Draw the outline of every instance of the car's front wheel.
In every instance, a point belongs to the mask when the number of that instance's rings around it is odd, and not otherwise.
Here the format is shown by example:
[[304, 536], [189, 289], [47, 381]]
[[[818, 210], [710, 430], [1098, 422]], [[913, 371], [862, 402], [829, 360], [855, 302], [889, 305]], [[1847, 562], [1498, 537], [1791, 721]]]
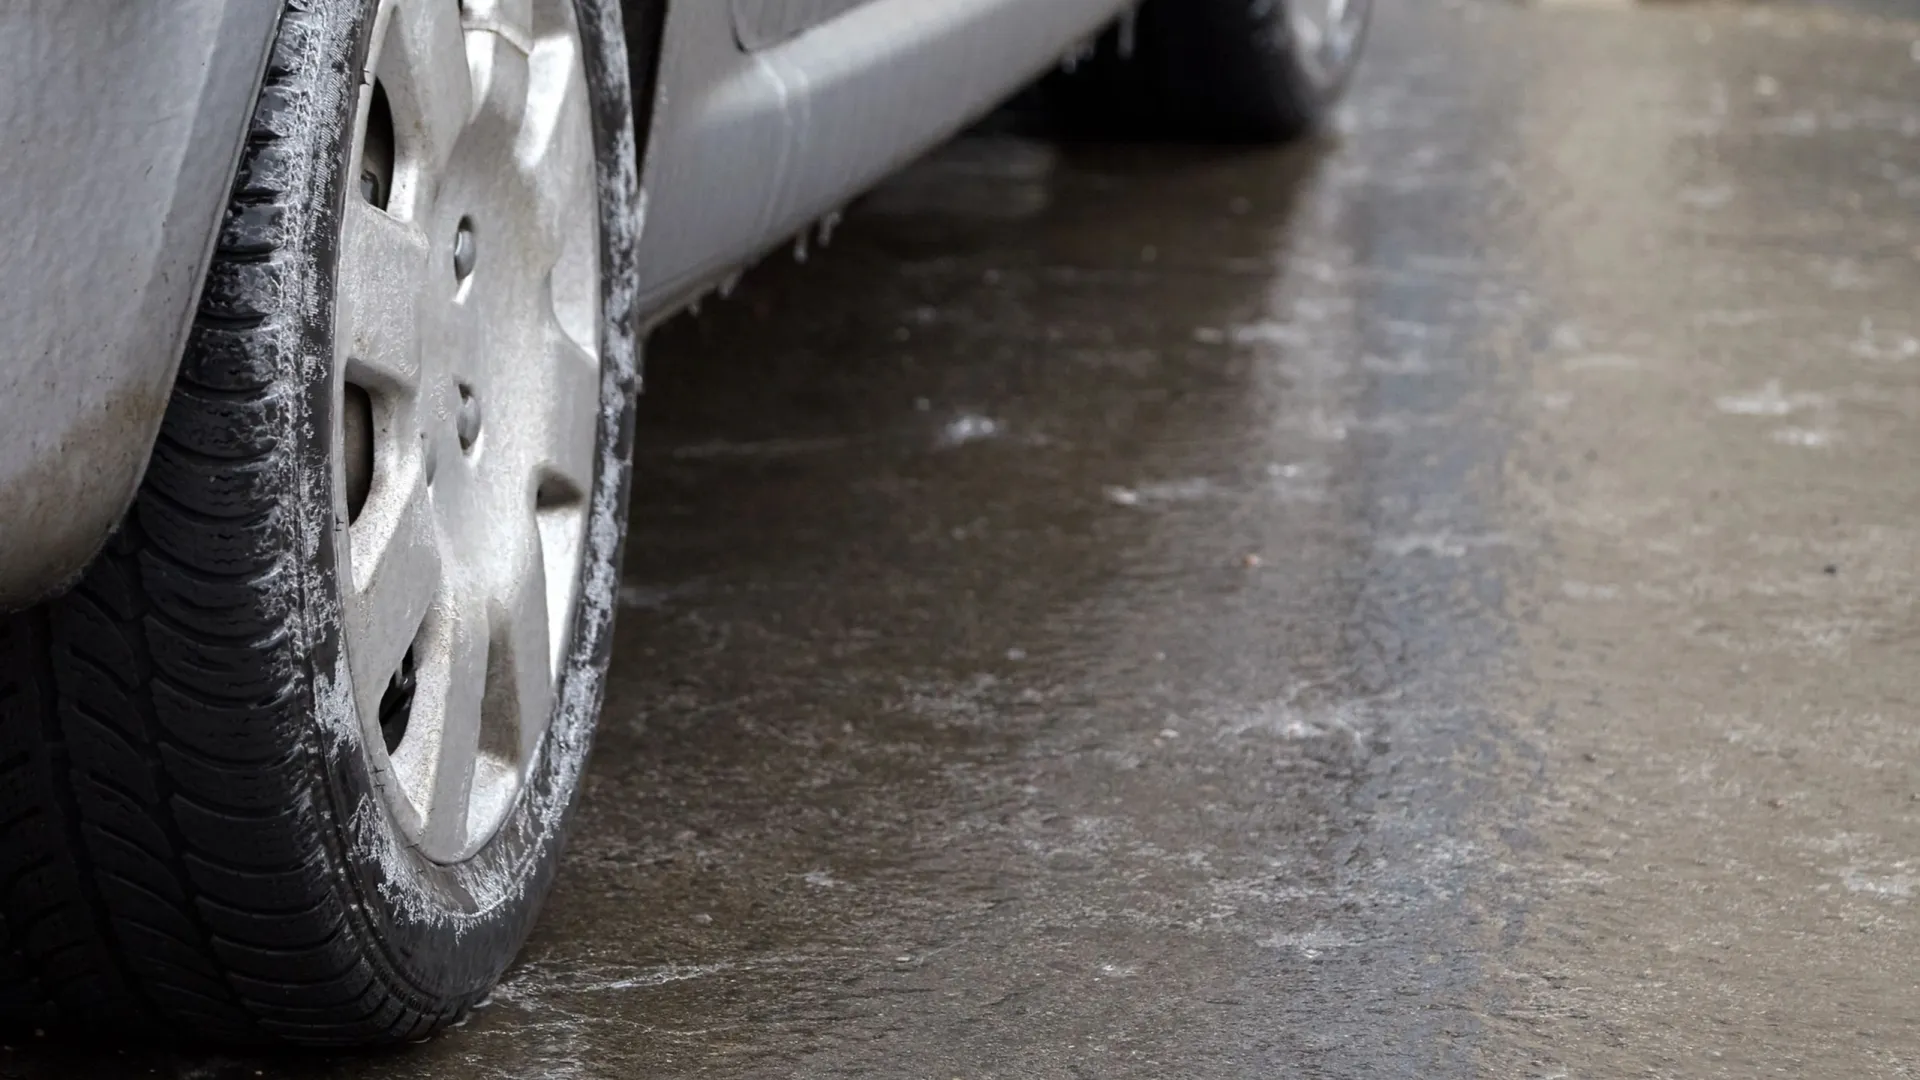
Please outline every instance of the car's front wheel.
[[600, 703], [622, 532], [635, 352], [631, 314], [636, 150], [618, 0], [293, 0], [285, 11], [162, 435], [134, 506], [106, 552], [67, 596], [0, 622], [0, 1014], [15, 1026], [81, 1025], [225, 1042], [363, 1043], [418, 1038], [453, 1021], [486, 993], [522, 943], [551, 880]]

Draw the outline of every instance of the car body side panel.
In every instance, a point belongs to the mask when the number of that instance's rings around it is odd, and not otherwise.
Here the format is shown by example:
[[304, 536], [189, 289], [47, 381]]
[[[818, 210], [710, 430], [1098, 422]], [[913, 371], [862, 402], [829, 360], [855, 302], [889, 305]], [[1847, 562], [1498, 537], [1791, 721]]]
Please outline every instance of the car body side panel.
[[24, 605], [78, 573], [122, 515], [141, 477], [165, 408], [281, 5], [254, 0], [167, 0], [163, 3], [76, 3], [71, 0], [9, 0], [0, 6], [0, 190], [6, 201], [0, 220], [0, 542], [0, 611]]
[[745, 49], [757, 50], [781, 43], [806, 30], [871, 0], [731, 0], [738, 43]]
[[832, 211], [1007, 96], [1130, 6], [1128, 0], [869, 0], [774, 46], [747, 53], [737, 43], [729, 4], [682, 0], [669, 8], [661, 92], [644, 176], [649, 210], [642, 243], [643, 313], [657, 321], [725, 274]]

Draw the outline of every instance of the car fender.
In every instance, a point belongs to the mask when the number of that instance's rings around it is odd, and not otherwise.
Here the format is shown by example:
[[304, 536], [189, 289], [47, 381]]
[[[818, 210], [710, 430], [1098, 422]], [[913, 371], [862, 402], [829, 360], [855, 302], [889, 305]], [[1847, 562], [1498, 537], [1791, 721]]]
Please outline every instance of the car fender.
[[33, 602], [77, 576], [127, 510], [158, 433], [280, 12], [278, 0], [120, 0], [80, 3], [69, 0], [12, 0], [0, 6], [0, 284], [0, 612]]

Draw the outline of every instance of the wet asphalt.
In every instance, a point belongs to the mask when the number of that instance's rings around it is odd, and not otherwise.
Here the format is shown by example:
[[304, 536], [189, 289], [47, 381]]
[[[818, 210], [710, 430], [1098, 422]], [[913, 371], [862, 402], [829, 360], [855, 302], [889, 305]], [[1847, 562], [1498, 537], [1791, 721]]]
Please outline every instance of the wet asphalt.
[[616, 655], [598, 752], [559, 886], [523, 961], [465, 1028], [399, 1055], [296, 1061], [6, 1050], [0, 1075], [361, 1078], [986, 1077], [1909, 1077], [1920, 1073], [1920, 193], [1920, 16], [1900, 2], [1741, 6], [1389, 2], [1338, 138], [1276, 152], [1061, 144], [1003, 134], [965, 138], [873, 195], [804, 267], [781, 257], [652, 344]]

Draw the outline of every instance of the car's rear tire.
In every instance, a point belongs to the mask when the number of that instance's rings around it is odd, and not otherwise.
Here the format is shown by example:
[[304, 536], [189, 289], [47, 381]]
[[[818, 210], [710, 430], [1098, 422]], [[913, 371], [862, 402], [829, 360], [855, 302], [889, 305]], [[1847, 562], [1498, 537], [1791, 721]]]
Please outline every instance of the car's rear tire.
[[471, 0], [288, 0], [161, 438], [135, 503], [107, 550], [70, 594], [0, 622], [0, 1020], [9, 1026], [235, 1043], [360, 1044], [417, 1039], [453, 1022], [488, 992], [527, 935], [556, 868], [564, 820], [577, 792], [603, 687], [625, 507], [636, 357], [634, 322], [635, 131], [620, 0], [535, 0], [527, 26], [513, 24], [514, 5]]
[[1045, 83], [1040, 91], [1045, 111], [1072, 129], [1091, 134], [1272, 143], [1297, 138], [1323, 126], [1357, 66], [1371, 15], [1372, 0], [1145, 0], [1131, 18], [1102, 39], [1093, 55]]

